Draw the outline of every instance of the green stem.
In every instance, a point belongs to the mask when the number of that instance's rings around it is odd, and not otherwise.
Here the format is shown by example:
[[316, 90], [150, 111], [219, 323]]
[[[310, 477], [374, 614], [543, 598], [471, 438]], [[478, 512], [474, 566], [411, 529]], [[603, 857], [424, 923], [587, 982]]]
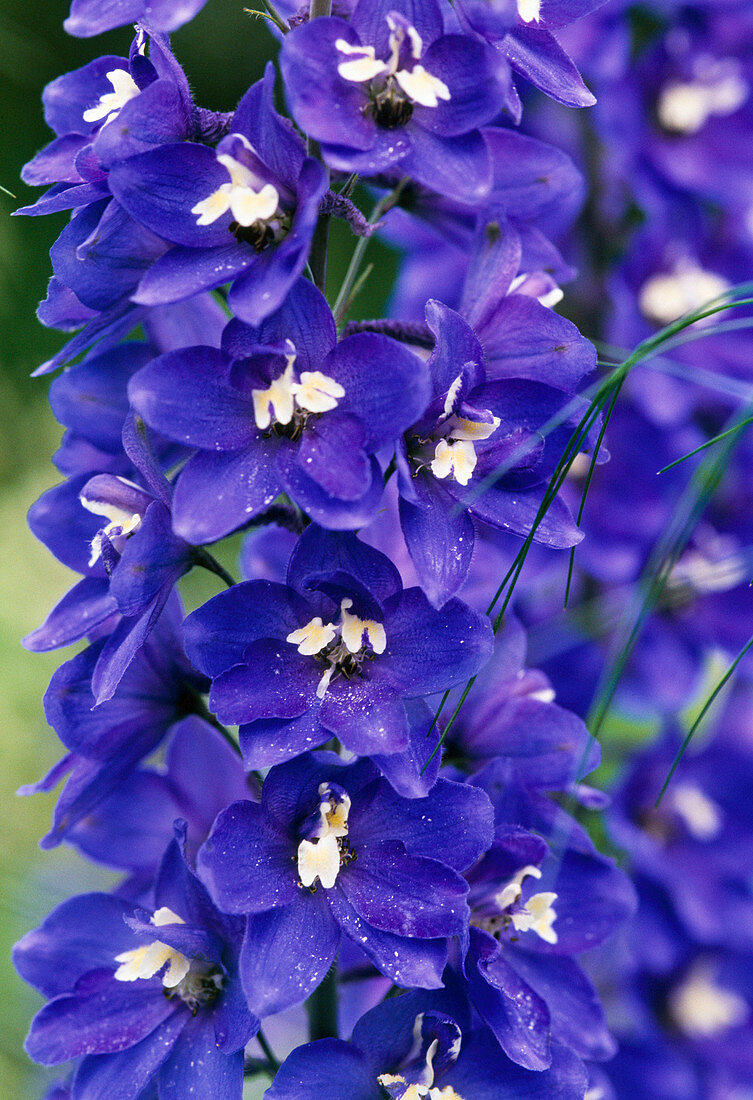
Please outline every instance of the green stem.
[[272, 1076], [276, 1073], [279, 1068], [280, 1064], [269, 1044], [261, 1028], [259, 1028], [256, 1038], [273, 1072]]
[[[360, 269], [370, 237], [359, 237], [353, 253], [344, 279], [333, 308], [333, 313], [339, 329], [341, 327], [354, 292]], [[369, 222], [370, 226], [376, 224], [381, 218], [386, 213], [398, 203], [403, 190], [408, 182], [408, 178], [404, 177], [393, 190], [382, 197], [374, 207]]]
[[195, 548], [193, 557], [196, 565], [205, 569], [220, 577], [229, 588], [233, 587], [236, 583], [232, 576], [209, 552], [202, 548]]
[[197, 696], [194, 713], [205, 721], [218, 731], [237, 755], [242, 758], [242, 753], [238, 743], [235, 739], [232, 734], [223, 724], [219, 722], [215, 715], [210, 712], [202, 699]]
[[327, 1038], [338, 1038], [338, 997], [336, 968], [333, 966], [323, 981], [306, 1002], [306, 1006], [309, 1022], [309, 1033], [311, 1041]]

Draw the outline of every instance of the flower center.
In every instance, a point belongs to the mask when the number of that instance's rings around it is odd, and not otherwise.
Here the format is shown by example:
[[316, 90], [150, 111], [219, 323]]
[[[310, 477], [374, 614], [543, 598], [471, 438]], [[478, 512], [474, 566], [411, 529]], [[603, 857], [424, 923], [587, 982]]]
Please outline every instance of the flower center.
[[320, 800], [308, 837], [301, 840], [298, 847], [297, 858], [299, 885], [315, 893], [317, 878], [325, 890], [334, 886], [341, 867], [354, 860], [356, 856], [347, 839], [348, 831], [348, 819], [351, 803], [350, 795], [337, 785], [324, 782], [318, 788]]
[[455, 1020], [437, 1013], [421, 1013], [414, 1021], [412, 1047], [403, 1063], [402, 1072], [381, 1074], [376, 1080], [392, 1100], [464, 1100], [451, 1086], [440, 1087], [435, 1084], [436, 1076], [441, 1077], [456, 1061], [461, 1048], [462, 1036]]
[[237, 238], [253, 245], [258, 251], [285, 235], [289, 226], [290, 218], [280, 208], [281, 195], [278, 189], [263, 176], [261, 163], [250, 142], [242, 134], [232, 134], [221, 143], [220, 149], [232, 148], [236, 156], [225, 150], [216, 154], [218, 162], [227, 170], [230, 180], [192, 207], [191, 212], [197, 216], [197, 226], [211, 225], [228, 211], [232, 214], [231, 230]]
[[741, 73], [739, 62], [733, 58], [716, 59], [705, 55], [698, 59], [694, 67], [696, 80], [671, 82], [661, 90], [656, 107], [657, 117], [663, 129], [670, 133], [688, 135], [698, 133], [712, 116], [723, 117], [736, 112], [748, 99], [750, 88]]
[[[189, 959], [176, 949], [159, 941], [122, 953], [114, 958], [120, 965], [114, 973], [115, 980], [128, 982], [154, 977], [161, 969], [165, 995], [170, 998], [178, 996], [195, 1014], [199, 1007], [212, 1001], [221, 990], [223, 978], [220, 967]], [[153, 914], [150, 922], [157, 927], [186, 923], [168, 907], [162, 907]]]
[[669, 1007], [672, 1018], [681, 1031], [691, 1038], [707, 1038], [721, 1033], [748, 1020], [750, 1009], [746, 1001], [738, 994], [717, 984], [712, 967], [707, 961], [699, 961], [692, 969], [683, 982], [672, 991], [669, 997]]
[[126, 103], [140, 94], [140, 90], [129, 73], [122, 69], [116, 69], [105, 74], [114, 91], [103, 94], [96, 105], [83, 112], [83, 120], [88, 123], [94, 123], [104, 119], [103, 126], [114, 120]]
[[[95, 515], [104, 517], [109, 521], [94, 537], [91, 544], [91, 555], [88, 563], [90, 568], [94, 566], [106, 550], [107, 544], [111, 544], [117, 553], [121, 554], [128, 537], [140, 528], [143, 517], [142, 511], [133, 509], [137, 497], [146, 499], [145, 494], [136, 485], [124, 478], [116, 477], [112, 481], [113, 494], [103, 494], [92, 493], [88, 485], [78, 498], [82, 506]], [[116, 499], [118, 487], [123, 487], [122, 500]], [[131, 495], [135, 496], [133, 501], [126, 500]], [[105, 559], [106, 567], [109, 562]]]
[[517, 872], [493, 898], [494, 913], [472, 918], [473, 924], [484, 929], [497, 938], [511, 928], [518, 932], [533, 931], [548, 944], [557, 944], [558, 936], [552, 925], [558, 916], [552, 905], [558, 895], [553, 892], [543, 892], [534, 894], [524, 903], [520, 901], [522, 893], [522, 882], [529, 877], [541, 879], [541, 871], [535, 865], [527, 865]]
[[517, 0], [517, 6], [518, 14], [521, 20], [526, 23], [536, 22], [540, 21], [541, 0]]
[[462, 404], [460, 397], [463, 376], [459, 376], [450, 387], [446, 396], [442, 415], [437, 426], [427, 439], [416, 438], [416, 445], [411, 454], [417, 473], [421, 468], [429, 467], [435, 477], [442, 480], [449, 478], [464, 486], [468, 484], [474, 472], [478, 460], [474, 444], [488, 439], [499, 427], [501, 420], [488, 410], [472, 410]]
[[338, 73], [345, 80], [367, 84], [370, 101], [365, 109], [380, 127], [390, 129], [405, 125], [409, 121], [415, 105], [435, 108], [441, 99], [447, 101], [451, 98], [449, 89], [442, 80], [428, 72], [420, 62], [423, 46], [421, 37], [413, 26], [395, 12], [386, 17], [390, 30], [390, 55], [387, 61], [376, 60], [374, 47], [351, 44], [343, 39], [336, 40], [335, 47], [346, 59], [338, 64]]
[[692, 261], [686, 259], [677, 263], [671, 273], [658, 273], [651, 276], [641, 287], [638, 298], [639, 309], [647, 319], [661, 326], [669, 324], [691, 310], [695, 310], [722, 294], [730, 288], [729, 282], [718, 274], [705, 270]]
[[303, 371], [297, 380], [294, 369], [296, 354], [292, 341], [287, 341], [289, 349], [286, 370], [264, 390], [256, 389], [252, 390], [255, 423], [262, 432], [270, 429], [279, 435], [284, 434], [294, 439], [298, 439], [310, 414], [320, 415], [337, 407], [338, 402], [345, 396], [345, 389], [335, 380], [319, 371]]
[[713, 801], [699, 788], [690, 784], [682, 784], [677, 786], [671, 796], [671, 806], [681, 818], [688, 830], [695, 839], [702, 841], [712, 841], [722, 830], [722, 813], [718, 805]]
[[325, 670], [317, 688], [317, 698], [323, 698], [331, 680], [339, 674], [349, 678], [361, 672], [364, 661], [384, 652], [386, 645], [386, 635], [383, 624], [371, 619], [364, 619], [350, 613], [352, 599], [346, 598], [341, 601], [341, 618], [339, 623], [326, 623], [318, 616], [299, 629], [287, 635], [286, 641], [297, 646], [299, 654], [315, 657], [325, 663]]

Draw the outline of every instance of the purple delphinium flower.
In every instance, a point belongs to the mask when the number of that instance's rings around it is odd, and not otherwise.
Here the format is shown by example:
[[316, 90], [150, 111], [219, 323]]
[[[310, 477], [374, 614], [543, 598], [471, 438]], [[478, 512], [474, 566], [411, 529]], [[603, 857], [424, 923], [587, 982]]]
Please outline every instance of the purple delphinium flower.
[[51, 1000], [34, 1018], [25, 1048], [34, 1060], [49, 1066], [82, 1057], [71, 1085], [71, 1100], [118, 1095], [127, 1100], [169, 1093], [186, 1096], [192, 1093], [232, 1100], [240, 1096], [243, 1078], [243, 1048], [259, 1027], [242, 996], [237, 967], [243, 922], [218, 912], [183, 858], [180, 828], [161, 863], [155, 888], [155, 911], [150, 914], [108, 894], [89, 894], [70, 899], [57, 908], [39, 928], [27, 934], [15, 947], [14, 960], [21, 975]]
[[108, 637], [103, 637], [61, 666], [53, 676], [45, 697], [45, 715], [69, 752], [40, 782], [21, 790], [26, 794], [50, 790], [65, 776], [70, 774], [53, 814], [53, 828], [41, 842], [43, 848], [58, 845], [72, 826], [117, 789], [122, 781], [162, 742], [175, 722], [202, 709], [200, 696], [207, 682], [187, 663], [179, 636], [182, 611], [177, 595], [173, 595], [143, 646], [127, 668], [112, 698], [96, 706], [91, 686], [93, 674]]
[[495, 653], [482, 670], [449, 733], [447, 743], [452, 762], [461, 767], [476, 770], [485, 761], [496, 758], [498, 768], [504, 766], [515, 784], [532, 791], [567, 791], [586, 799], [593, 793], [578, 781], [598, 766], [600, 755], [598, 743], [590, 735], [582, 719], [554, 702], [555, 693], [547, 677], [540, 670], [525, 668], [526, 633], [513, 615], [507, 614], [495, 641]]
[[[426, 317], [437, 343], [428, 365], [432, 384], [432, 400], [423, 416], [406, 432], [404, 446], [398, 456], [401, 525], [421, 582], [435, 606], [440, 606], [458, 590], [467, 576], [474, 544], [474, 519], [524, 535], [529, 533], [555, 460], [572, 433], [573, 425], [567, 421], [545, 434], [540, 430], [567, 405], [568, 397], [563, 391], [537, 381], [512, 377], [487, 376], [483, 350], [471, 326], [459, 315], [437, 301], [427, 303]], [[536, 531], [537, 540], [554, 547], [571, 546], [581, 538], [565, 504], [558, 498], [554, 500]]]
[[261, 1017], [302, 1001], [323, 979], [336, 954], [342, 932], [354, 940], [382, 973], [400, 985], [438, 989], [447, 955], [447, 938], [463, 934], [467, 926], [466, 884], [457, 872], [477, 860], [490, 841], [491, 816], [487, 798], [469, 787], [440, 779], [427, 799], [401, 799], [367, 759], [346, 766], [331, 754], [308, 755], [272, 769], [263, 784], [261, 805], [249, 801], [234, 803], [219, 817], [198, 858], [199, 872], [217, 906], [228, 912], [250, 915], [241, 958], [241, 975], [249, 1006]]
[[584, 1065], [566, 1049], [554, 1046], [551, 1067], [541, 1072], [528, 1071], [508, 1060], [495, 1044], [492, 1036], [469, 1011], [467, 1002], [452, 989], [429, 993], [413, 992], [388, 999], [364, 1015], [355, 1025], [351, 1044], [337, 1039], [326, 1039], [297, 1048], [282, 1065], [267, 1096], [269, 1100], [318, 1100], [325, 1095], [335, 1100], [381, 1100], [386, 1095], [395, 1100], [412, 1100], [422, 1096], [430, 1100], [527, 1100], [533, 1098], [564, 1100], [582, 1100], [587, 1083]]
[[574, 957], [600, 944], [620, 927], [635, 909], [634, 892], [628, 878], [592, 848], [583, 851], [571, 846], [554, 854], [540, 836], [498, 821], [493, 845], [477, 866], [467, 874], [470, 883], [471, 929], [461, 971], [469, 998], [508, 1056], [525, 1067], [540, 1070], [550, 1064], [552, 1040], [568, 1047], [584, 1059], [601, 1060], [612, 1056], [614, 1049], [595, 990]]
[[747, 890], [747, 869], [753, 856], [753, 814], [748, 785], [753, 763], [751, 756], [729, 731], [699, 751], [685, 756], [658, 807], [653, 806], [680, 744], [681, 738], [673, 732], [636, 756], [617, 792], [608, 818], [615, 841], [630, 852], [634, 866], [649, 880], [671, 893], [673, 905], [687, 929], [698, 940], [753, 951], [753, 904]]
[[372, 333], [357, 334], [337, 343], [334, 319], [322, 294], [308, 280], [298, 279], [282, 305], [255, 330], [233, 319], [225, 330], [222, 352], [206, 347], [182, 349], [154, 360], [134, 377], [129, 386], [130, 400], [151, 427], [177, 441], [199, 449], [178, 478], [174, 512], [175, 531], [194, 542], [214, 541], [249, 521], [284, 492], [316, 521], [328, 528], [353, 528], [369, 521], [378, 507], [384, 478], [375, 453], [392, 449], [399, 435], [422, 412], [428, 399], [428, 380], [424, 364], [415, 354], [388, 337]]
[[94, 807], [67, 832], [65, 840], [80, 850], [88, 859], [127, 872], [130, 878], [118, 893], [144, 901], [144, 891], [150, 891], [175, 819], [180, 818], [186, 821], [186, 853], [190, 862], [208, 835], [216, 815], [232, 802], [249, 796], [249, 784], [239, 757], [215, 729], [196, 715], [191, 715], [172, 726], [163, 767], [140, 768], [122, 780], [112, 794]]
[[[508, 278], [508, 286], [493, 286], [497, 297], [513, 291], [539, 297], [548, 291], [546, 301], [558, 300], [557, 284], [572, 279], [574, 274], [549, 239], [556, 239], [575, 217], [584, 199], [584, 178], [569, 156], [555, 147], [512, 130], [488, 128], [482, 131], [492, 160], [492, 188], [481, 203], [465, 204], [452, 197], [438, 196], [415, 184], [402, 191], [400, 205], [386, 216], [383, 236], [404, 255], [391, 300], [390, 315], [413, 321], [423, 321], [425, 301], [434, 297], [459, 310], [465, 276], [473, 262], [472, 253], [480, 243], [475, 230], [496, 218], [505, 238], [520, 251], [517, 271], [507, 259], [501, 266]], [[541, 288], [523, 287], [524, 276], [536, 273], [546, 277], [549, 284]], [[526, 331], [521, 325], [520, 338]]]
[[99, 324], [113, 324], [136, 313], [128, 299], [142, 275], [168, 246], [159, 235], [133, 221], [112, 197], [108, 184], [109, 170], [121, 160], [169, 142], [218, 140], [229, 118], [194, 106], [186, 79], [164, 36], [147, 37], [140, 27], [128, 59], [106, 56], [52, 82], [44, 93], [46, 120], [58, 136], [23, 169], [23, 179], [32, 185], [53, 184], [52, 188], [33, 205], [21, 208], [17, 213], [36, 215], [73, 208], [73, 217], [51, 249], [54, 274], [48, 298], [40, 308], [40, 320], [54, 327], [71, 328], [92, 320], [100, 313]]
[[288, 121], [277, 114], [273, 104], [274, 71], [270, 64], [263, 79], [252, 86], [239, 105], [230, 124], [230, 131], [215, 150], [194, 143], [166, 144], [120, 163], [109, 173], [110, 191], [137, 222], [174, 245], [143, 277], [133, 297], [138, 304], [152, 305], [181, 300], [204, 290], [232, 282], [228, 302], [235, 315], [255, 326], [280, 306], [307, 262], [309, 246], [326, 186], [326, 174], [320, 162], [306, 157], [303, 143]]
[[[584, 83], [571, 59], [559, 43], [553, 32], [597, 9], [605, 0], [491, 0], [459, 0], [457, 7], [461, 22], [483, 39], [493, 44], [507, 60], [513, 69], [556, 101], [572, 107], [588, 107], [597, 102]], [[522, 109], [519, 100], [511, 102], [511, 112], [516, 121], [520, 120]]]
[[123, 25], [139, 21], [159, 31], [170, 32], [191, 20], [205, 4], [207, 0], [105, 0], [72, 0], [70, 13], [63, 25], [69, 34], [80, 37], [89, 37]]
[[338, 17], [318, 18], [299, 27], [285, 37], [280, 61], [292, 115], [304, 131], [321, 143], [324, 159], [335, 169], [371, 176], [393, 169], [437, 191], [477, 201], [489, 190], [490, 170], [488, 154], [478, 127], [490, 122], [505, 103], [511, 88], [508, 65], [495, 50], [470, 36], [443, 33], [443, 11], [434, 0], [423, 0], [421, 5], [389, 0], [359, 0], [348, 22]]
[[148, 35], [140, 27], [126, 59], [109, 54], [54, 80], [43, 92], [46, 121], [57, 137], [22, 169], [22, 179], [33, 186], [52, 184], [52, 189], [32, 206], [22, 208], [16, 213], [39, 214], [80, 206], [108, 196], [107, 171], [117, 161], [166, 143], [220, 134], [228, 118], [198, 109], [193, 103], [187, 81], [164, 36]]
[[[45, 494], [30, 512], [31, 529], [63, 559], [76, 564], [85, 576], [52, 611], [45, 622], [25, 641], [28, 648], [43, 651], [76, 641], [118, 615], [123, 616], [113, 629], [98, 660], [91, 686], [97, 703], [110, 699], [125, 671], [155, 625], [178, 579], [194, 566], [194, 548], [173, 534], [170, 508], [172, 490], [146, 445], [143, 431], [130, 416], [124, 429], [124, 446], [146, 489], [123, 477], [104, 472], [84, 481], [81, 477]], [[61, 522], [77, 490], [81, 509], [96, 516], [87, 561], [80, 543], [82, 532], [91, 526], [74, 510], [73, 538]]]
[[474, 674], [491, 653], [491, 631], [487, 619], [454, 599], [437, 612], [418, 588], [403, 590], [397, 571], [388, 558], [349, 534], [338, 534], [311, 527], [302, 535], [289, 563], [287, 585], [258, 581], [245, 582], [218, 596], [188, 617], [184, 626], [187, 650], [198, 667], [213, 679], [209, 705], [223, 723], [241, 723], [241, 744], [248, 767], [259, 767], [279, 762], [315, 747], [336, 736], [347, 749], [362, 755], [401, 753], [409, 747], [414, 714], [406, 711], [406, 702], [422, 699]]

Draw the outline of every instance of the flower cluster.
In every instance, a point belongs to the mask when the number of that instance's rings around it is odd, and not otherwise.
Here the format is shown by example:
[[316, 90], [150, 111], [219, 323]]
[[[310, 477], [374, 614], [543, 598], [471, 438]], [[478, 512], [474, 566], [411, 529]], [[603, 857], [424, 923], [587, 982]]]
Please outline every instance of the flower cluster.
[[[74, 335], [37, 374], [56, 372], [49, 402], [66, 431], [54, 461], [63, 479], [30, 509], [31, 530], [80, 579], [24, 642], [34, 652], [86, 642], [53, 676], [43, 705], [67, 755], [26, 793], [50, 790], [65, 779], [43, 847], [65, 843], [124, 876], [116, 890], [70, 898], [15, 947], [17, 970], [48, 999], [32, 1023], [26, 1051], [44, 1066], [73, 1065], [49, 1096], [89, 1100], [198, 1096], [240, 1100], [246, 1078], [265, 1077], [269, 1100], [462, 1100], [607, 1097], [615, 1043], [595, 983], [608, 962], [580, 960], [623, 928], [637, 905], [632, 881], [595, 842], [584, 823], [605, 797], [583, 781], [601, 759], [584, 720], [604, 661], [602, 639], [562, 626], [540, 669], [526, 667], [527, 641], [552, 614], [552, 583], [566, 562], [568, 593], [601, 606], [602, 620], [626, 614], [653, 543], [673, 521], [673, 474], [651, 495], [638, 486], [634, 461], [667, 464], [699, 443], [699, 397], [683, 394], [685, 415], [659, 416], [666, 392], [634, 385], [608, 425], [613, 459], [605, 468], [596, 350], [555, 308], [574, 272], [558, 248], [583, 202], [585, 181], [569, 155], [542, 139], [551, 105], [532, 110], [537, 137], [521, 133], [523, 80], [560, 106], [589, 107], [595, 101], [558, 37], [599, 0], [361, 0], [266, 8], [281, 41], [279, 58], [227, 114], [197, 106], [167, 37], [205, 6], [196, 0], [73, 0], [67, 31], [84, 37], [136, 22], [129, 57], [104, 56], [52, 82], [43, 95], [53, 139], [24, 169], [25, 182], [49, 188], [24, 214], [72, 211], [51, 251], [53, 274], [39, 319]], [[640, 760], [614, 804], [614, 841], [631, 851], [648, 921], [681, 921], [688, 946], [646, 971], [673, 970], [665, 1011], [707, 1062], [706, 1040], [749, 1024], [749, 936], [722, 942], [722, 931], [749, 915], [729, 865], [749, 810], [739, 786], [717, 787], [733, 762], [713, 748], [675, 788], [663, 814], [646, 816], [641, 773], [672, 761], [669, 739]], [[670, 562], [663, 598], [623, 682], [635, 702], [666, 720], [690, 699], [711, 648], [735, 649], [741, 629], [728, 613], [748, 572], [749, 491], [740, 449], [714, 513]], [[711, 11], [703, 47], [655, 45], [674, 73], [658, 82], [660, 126], [686, 142], [747, 103], [746, 61], [710, 59], [725, 30]], [[611, 276], [646, 323], [662, 324], [730, 287], [738, 260], [717, 275], [680, 249], [671, 272], [651, 272], [648, 243]], [[619, 155], [635, 157], [635, 200], [673, 220], [656, 184], [693, 187], [722, 202], [740, 165], [709, 176], [701, 149], [682, 180], [666, 151], [669, 137], [647, 143], [636, 122]], [[369, 237], [377, 232], [404, 252], [384, 318], [349, 321]], [[352, 260], [336, 294], [327, 280], [327, 238], [333, 218], [351, 238]], [[200, 568], [226, 587], [199, 606], [185, 607], [183, 577]], [[499, 592], [531, 551], [519, 616]], [[623, 17], [570, 29], [576, 49], [589, 34], [627, 35]], [[658, 60], [643, 56], [624, 79], [657, 85]], [[595, 505], [582, 522], [577, 497], [593, 480]], [[718, 884], [718, 895], [698, 898], [698, 867]], [[305, 1002], [311, 1022], [307, 1044], [296, 1009]], [[280, 1065], [265, 1028], [291, 1052]], [[633, 961], [629, 988], [643, 989], [641, 965]], [[729, 393], [708, 414], [729, 416]]]

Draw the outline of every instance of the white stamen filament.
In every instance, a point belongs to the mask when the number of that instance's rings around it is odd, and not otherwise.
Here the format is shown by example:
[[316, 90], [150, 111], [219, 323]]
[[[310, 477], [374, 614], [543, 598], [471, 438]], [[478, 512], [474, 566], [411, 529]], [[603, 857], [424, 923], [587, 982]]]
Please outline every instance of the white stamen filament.
[[558, 895], [553, 892], [541, 892], [531, 896], [525, 904], [522, 912], [512, 913], [512, 923], [517, 931], [533, 931], [548, 944], [557, 944], [558, 936], [552, 926], [558, 916], [552, 906]]
[[384, 73], [388, 73], [388, 66], [383, 62], [375, 59], [375, 51], [373, 46], [366, 46], [354, 45], [343, 39], [338, 39], [335, 43], [336, 50], [353, 59], [341, 62], [338, 66], [338, 73], [343, 79], [355, 82], [367, 82]]
[[290, 423], [297, 408], [307, 413], [320, 414], [334, 409], [345, 395], [345, 389], [341, 384], [319, 371], [303, 371], [297, 383], [294, 374], [295, 350], [287, 356], [287, 366], [283, 374], [271, 382], [266, 390], [252, 390], [255, 423], [262, 432], [271, 426], [272, 421], [283, 426]]
[[122, 69], [115, 69], [105, 74], [114, 91], [102, 95], [96, 105], [83, 112], [83, 120], [88, 123], [93, 123], [104, 119], [104, 126], [114, 119], [126, 103], [140, 94], [140, 90], [129, 73]]
[[305, 371], [300, 374], [300, 383], [293, 383], [290, 388], [297, 405], [306, 411], [319, 414], [334, 409], [338, 403], [345, 395], [345, 389], [333, 379], [318, 371], [311, 372]]
[[304, 887], [311, 887], [318, 878], [324, 888], [328, 889], [334, 887], [340, 868], [340, 852], [335, 835], [328, 835], [315, 841], [303, 840], [299, 843], [297, 860], [299, 880]]
[[472, 442], [461, 440], [448, 442], [448, 439], [441, 439], [436, 444], [434, 457], [430, 465], [433, 475], [440, 479], [451, 477], [464, 487], [469, 482], [477, 463], [477, 456]]
[[287, 635], [286, 641], [296, 645], [299, 653], [305, 656], [313, 656], [326, 648], [335, 638], [337, 631], [332, 623], [324, 624], [321, 617], [315, 617], [307, 624], [301, 628]]
[[364, 644], [369, 643], [375, 653], [379, 654], [383, 653], [386, 647], [386, 636], [383, 624], [373, 620], [365, 620], [349, 613], [348, 608], [352, 606], [352, 600], [344, 599], [341, 604], [342, 624], [340, 630], [342, 638], [349, 652], [356, 654], [363, 648]]
[[[78, 498], [83, 507], [95, 515], [104, 517], [109, 521], [101, 531], [93, 539], [91, 545], [91, 555], [88, 563], [90, 568], [94, 566], [101, 556], [103, 536], [111, 537], [117, 530], [118, 536], [124, 538], [136, 531], [139, 527], [143, 518], [140, 513], [134, 513], [113, 503], [85, 497], [82, 493]], [[126, 484], [131, 485], [126, 479], [120, 479]]]

